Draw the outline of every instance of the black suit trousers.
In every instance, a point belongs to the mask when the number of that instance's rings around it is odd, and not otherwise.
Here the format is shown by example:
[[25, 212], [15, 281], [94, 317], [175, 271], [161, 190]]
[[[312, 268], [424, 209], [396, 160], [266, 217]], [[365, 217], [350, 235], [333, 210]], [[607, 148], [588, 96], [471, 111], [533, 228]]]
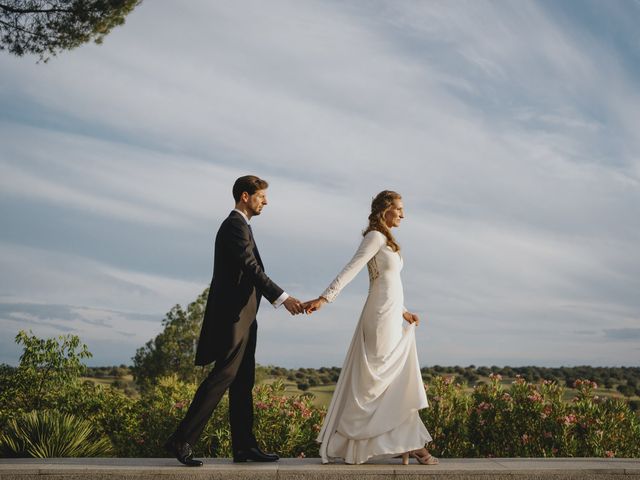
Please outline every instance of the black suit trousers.
[[255, 319], [239, 344], [223, 359], [216, 361], [213, 369], [199, 387], [185, 416], [175, 434], [180, 440], [185, 441], [192, 445], [196, 443], [216, 407], [227, 389], [229, 389], [229, 410], [233, 452], [257, 446], [253, 431], [253, 399], [252, 392], [255, 380], [255, 354], [257, 331], [257, 323]]

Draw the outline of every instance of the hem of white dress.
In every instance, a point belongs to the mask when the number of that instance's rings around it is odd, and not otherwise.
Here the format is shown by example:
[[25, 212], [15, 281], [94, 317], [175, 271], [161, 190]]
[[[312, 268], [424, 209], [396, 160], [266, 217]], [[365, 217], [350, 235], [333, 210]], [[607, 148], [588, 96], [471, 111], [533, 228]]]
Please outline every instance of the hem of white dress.
[[361, 464], [373, 459], [382, 460], [424, 447], [426, 443], [431, 442], [432, 438], [423, 423], [419, 416], [418, 411], [415, 411], [397, 427], [392, 430], [372, 438], [355, 440], [345, 437], [338, 432], [334, 432], [329, 441], [332, 443], [338, 441], [337, 452], [335, 445], [332, 453], [344, 453], [344, 456], [328, 455], [331, 445], [327, 444], [321, 459], [323, 464], [342, 460], [347, 464]]
[[396, 451], [388, 453], [370, 454], [363, 461], [349, 462], [341, 457], [328, 457], [326, 460], [322, 458], [322, 464], [336, 463], [341, 461], [345, 464], [350, 465], [358, 465], [363, 464], [371, 460], [375, 461], [384, 460], [402, 455], [403, 453], [421, 449], [427, 444], [433, 440], [429, 435], [424, 438], [424, 441], [415, 444], [400, 448]]

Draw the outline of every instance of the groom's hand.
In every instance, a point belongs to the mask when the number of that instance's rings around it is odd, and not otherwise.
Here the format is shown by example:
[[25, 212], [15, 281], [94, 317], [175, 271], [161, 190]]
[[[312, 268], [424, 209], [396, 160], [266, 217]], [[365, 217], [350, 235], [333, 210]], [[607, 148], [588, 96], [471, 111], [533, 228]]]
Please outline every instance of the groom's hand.
[[304, 308], [300, 301], [293, 297], [289, 296], [283, 303], [286, 309], [293, 315], [299, 314], [304, 312]]

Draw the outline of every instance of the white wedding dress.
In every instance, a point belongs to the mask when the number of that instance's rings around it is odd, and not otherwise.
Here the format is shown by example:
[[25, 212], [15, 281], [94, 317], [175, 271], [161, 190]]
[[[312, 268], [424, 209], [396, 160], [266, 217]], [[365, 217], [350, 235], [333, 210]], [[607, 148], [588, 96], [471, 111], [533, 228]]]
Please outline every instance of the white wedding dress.
[[370, 281], [368, 296], [354, 334], [329, 408], [317, 440], [321, 443], [320, 452], [323, 464], [340, 458], [350, 464], [359, 464], [371, 459], [379, 459], [421, 448], [432, 439], [419, 416], [418, 411], [428, 406], [418, 361], [415, 337], [415, 326], [403, 320], [404, 304], [400, 273], [403, 263], [401, 256], [386, 244], [386, 238], [381, 232], [371, 231], [365, 235], [355, 255], [321, 296], [331, 302], [366, 264], [368, 268]]

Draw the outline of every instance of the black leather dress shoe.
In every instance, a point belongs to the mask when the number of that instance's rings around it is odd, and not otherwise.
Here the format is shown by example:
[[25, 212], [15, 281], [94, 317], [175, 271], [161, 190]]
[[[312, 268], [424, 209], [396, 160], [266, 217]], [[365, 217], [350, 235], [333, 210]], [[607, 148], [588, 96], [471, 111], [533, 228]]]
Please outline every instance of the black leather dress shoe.
[[274, 454], [266, 453], [262, 451], [257, 447], [251, 447], [253, 448], [239, 450], [234, 453], [233, 460], [234, 463], [239, 463], [246, 462], [249, 460], [255, 462], [273, 462], [279, 459], [278, 455]]
[[165, 450], [171, 454], [180, 462], [189, 467], [198, 467], [203, 465], [203, 462], [199, 460], [193, 459], [193, 454], [192, 449], [189, 443], [176, 440], [172, 435], [164, 445]]

